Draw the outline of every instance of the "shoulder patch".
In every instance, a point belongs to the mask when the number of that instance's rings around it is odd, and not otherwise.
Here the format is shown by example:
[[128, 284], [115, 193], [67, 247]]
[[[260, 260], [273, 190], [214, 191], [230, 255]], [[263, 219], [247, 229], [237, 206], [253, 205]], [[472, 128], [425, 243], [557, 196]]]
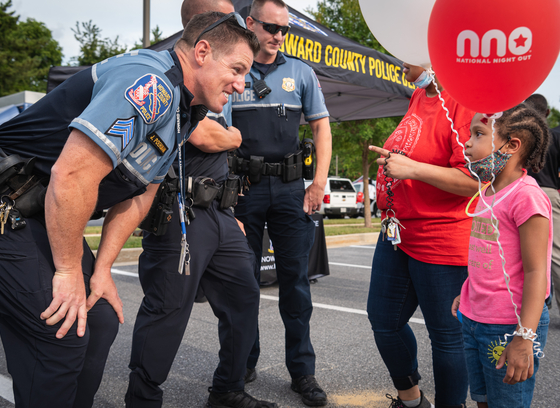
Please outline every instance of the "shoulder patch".
[[321, 85], [319, 80], [314, 70], [312, 70], [314, 76], [317, 81], [318, 87], [319, 88], [321, 88]]
[[116, 136], [121, 137], [121, 151], [123, 151], [134, 137], [134, 127], [136, 116], [126, 119], [118, 119], [106, 130], [105, 134], [112, 136]]
[[287, 92], [293, 92], [295, 89], [295, 80], [292, 78], [283, 78], [283, 80], [282, 89], [283, 89]]
[[147, 137], [148, 142], [150, 142], [155, 149], [162, 155], [168, 150], [168, 148], [162, 139], [155, 133], [153, 133]]
[[136, 80], [133, 85], [126, 89], [125, 93], [125, 97], [140, 114], [144, 121], [148, 124], [154, 123], [167, 112], [172, 103], [173, 97], [173, 92], [169, 85], [161, 78], [153, 74], [146, 74]]

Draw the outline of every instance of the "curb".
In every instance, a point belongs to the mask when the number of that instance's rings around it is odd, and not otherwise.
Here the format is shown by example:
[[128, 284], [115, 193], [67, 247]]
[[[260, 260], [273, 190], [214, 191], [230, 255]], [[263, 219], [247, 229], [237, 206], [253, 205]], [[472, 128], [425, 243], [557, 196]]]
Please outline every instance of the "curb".
[[[327, 248], [335, 248], [353, 245], [371, 245], [376, 243], [378, 238], [379, 232], [374, 233], [349, 234], [345, 235], [329, 236], [326, 237], [326, 244]], [[129, 264], [138, 262], [138, 257], [142, 252], [142, 248], [123, 248], [120, 252], [115, 261], [114, 265], [121, 264]], [[93, 251], [94, 255], [97, 255], [97, 250]]]

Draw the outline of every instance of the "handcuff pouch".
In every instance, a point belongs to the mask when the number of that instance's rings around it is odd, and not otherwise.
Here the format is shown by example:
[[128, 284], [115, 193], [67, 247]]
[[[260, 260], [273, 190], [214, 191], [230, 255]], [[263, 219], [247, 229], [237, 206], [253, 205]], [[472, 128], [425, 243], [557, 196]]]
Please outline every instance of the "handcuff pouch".
[[261, 182], [263, 164], [264, 164], [264, 156], [250, 156], [249, 165], [249, 172], [248, 170], [250, 184], [255, 184]]
[[217, 184], [212, 178], [206, 177], [198, 177], [194, 180], [193, 189], [193, 194], [192, 198], [193, 202], [193, 206], [205, 208], [209, 208], [212, 202], [216, 198], [220, 191], [220, 188]]

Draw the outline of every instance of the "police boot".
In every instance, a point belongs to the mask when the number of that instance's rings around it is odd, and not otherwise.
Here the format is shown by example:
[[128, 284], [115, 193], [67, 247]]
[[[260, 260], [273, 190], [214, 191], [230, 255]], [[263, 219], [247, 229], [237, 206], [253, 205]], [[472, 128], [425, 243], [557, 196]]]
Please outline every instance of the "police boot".
[[210, 389], [210, 393], [206, 407], [209, 408], [276, 408], [278, 407], [276, 403], [258, 400], [243, 391], [238, 391], [222, 393], [215, 392]]
[[327, 404], [327, 395], [323, 390], [318, 384], [316, 380], [314, 375], [305, 375], [298, 378], [292, 380], [291, 389], [296, 392], [302, 395], [302, 402], [309, 406], [323, 406]]

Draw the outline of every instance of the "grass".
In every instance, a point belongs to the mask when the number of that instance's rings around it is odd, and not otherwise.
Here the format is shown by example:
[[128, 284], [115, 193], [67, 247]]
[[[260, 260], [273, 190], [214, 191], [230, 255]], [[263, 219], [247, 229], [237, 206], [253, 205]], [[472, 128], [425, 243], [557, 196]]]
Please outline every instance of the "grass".
[[93, 234], [100, 234], [102, 230], [102, 226], [89, 226], [85, 228], [84, 235]]
[[380, 232], [380, 227], [375, 225], [371, 228], [366, 228], [362, 225], [359, 226], [332, 227], [325, 228], [325, 235], [328, 236], [345, 235], [349, 234], [368, 233]]
[[[325, 233], [326, 236], [344, 235], [349, 234], [365, 233], [380, 232], [380, 220], [377, 218], [372, 218], [372, 228], [364, 228], [364, 219], [351, 219], [324, 219]], [[93, 250], [98, 250], [102, 226], [87, 226], [84, 232], [84, 235], [90, 235], [85, 237], [89, 247]], [[131, 236], [126, 242], [123, 248], [137, 248], [141, 247], [141, 237]]]
[[[342, 219], [323, 219], [323, 222], [325, 226], [336, 224], [359, 224], [363, 225], [364, 224], [364, 220], [362, 217], [361, 219], [355, 218], [346, 218]], [[372, 220], [374, 222], [375, 222], [373, 218]]]
[[[142, 237], [139, 237], [131, 236], [126, 242], [123, 248], [139, 248], [141, 247]], [[99, 246], [100, 238], [100, 236], [87, 236], [85, 238], [91, 250], [97, 250]]]

